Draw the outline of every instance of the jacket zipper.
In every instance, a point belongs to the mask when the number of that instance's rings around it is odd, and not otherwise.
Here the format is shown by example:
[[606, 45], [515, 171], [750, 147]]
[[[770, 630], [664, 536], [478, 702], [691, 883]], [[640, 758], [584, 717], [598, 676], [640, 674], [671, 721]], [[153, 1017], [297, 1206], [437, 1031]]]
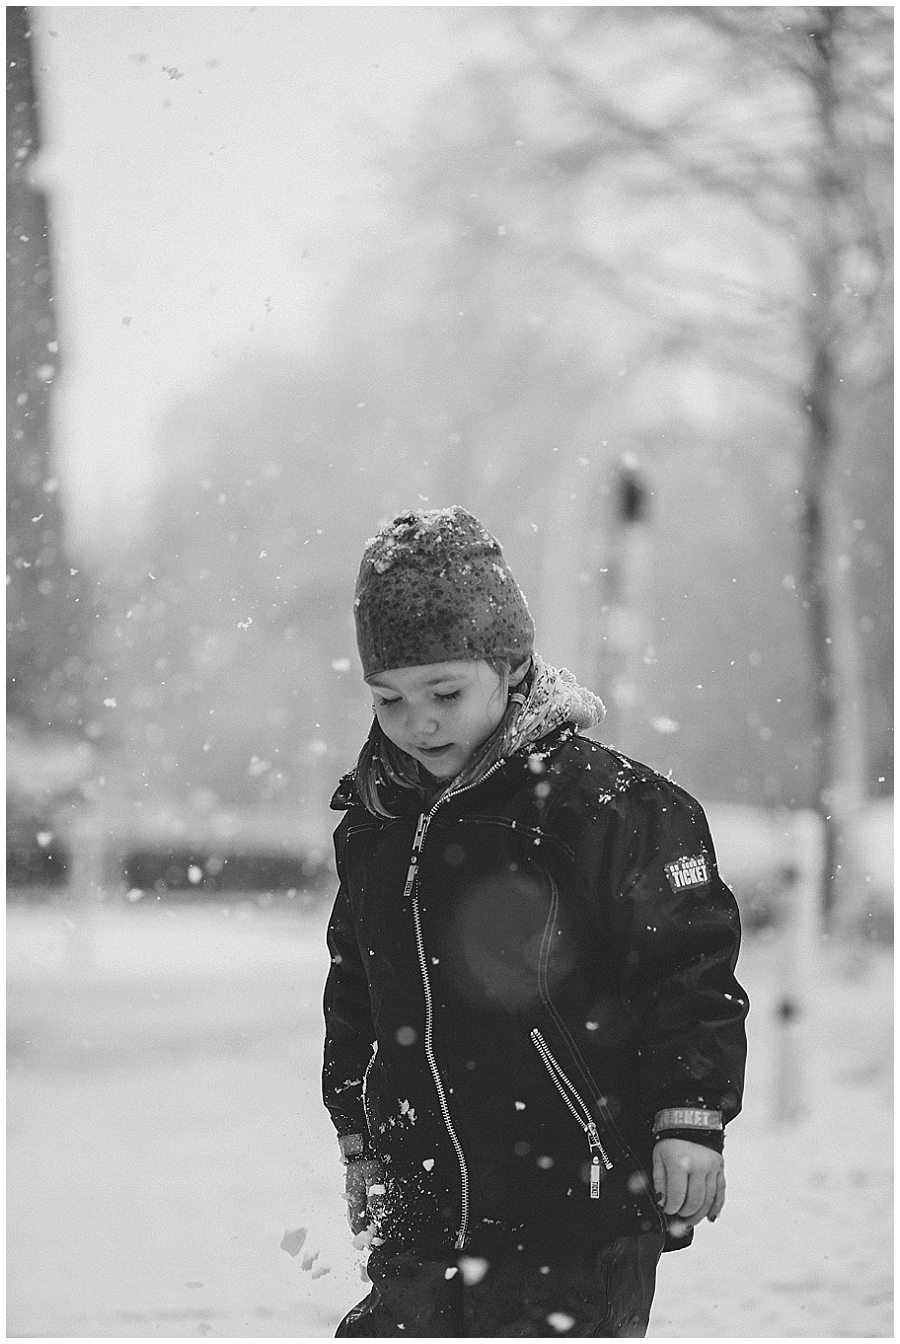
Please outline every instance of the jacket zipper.
[[424, 1048], [426, 1058], [435, 1086], [442, 1116], [458, 1160], [461, 1180], [461, 1220], [455, 1243], [456, 1249], [461, 1249], [465, 1244], [468, 1223], [469, 1187], [468, 1169], [464, 1153], [453, 1125], [448, 1103], [434, 1053], [432, 1037], [433, 1019], [433, 1004], [417, 899], [415, 897], [412, 905], [417, 947], [425, 997], [426, 1015], [425, 1019]]
[[419, 818], [413, 842], [407, 876], [403, 893], [403, 900], [408, 899], [413, 889], [416, 878], [418, 861], [428, 824], [431, 816], [423, 812]]
[[374, 1128], [372, 1124], [368, 1106], [367, 1091], [370, 1073], [377, 1057], [377, 1041], [365, 1069], [362, 1081], [361, 1094], [363, 1108], [370, 1134], [374, 1133]]
[[600, 1199], [600, 1164], [607, 1170], [611, 1170], [613, 1165], [600, 1140], [597, 1127], [587, 1106], [570, 1080], [553, 1055], [539, 1030], [534, 1028], [529, 1034], [553, 1082], [570, 1112], [587, 1135], [591, 1154], [590, 1189], [590, 1199]]
[[455, 1241], [455, 1249], [463, 1249], [467, 1239], [469, 1211], [469, 1175], [465, 1155], [455, 1130], [433, 1047], [433, 1002], [421, 924], [416, 883], [419, 859], [429, 824], [438, 808], [446, 801], [481, 783], [503, 765], [502, 761], [495, 763], [479, 780], [443, 795], [437, 800], [429, 812], [420, 814], [414, 837], [403, 895], [404, 900], [412, 896], [412, 910], [418, 956], [424, 992], [426, 1013], [425, 1018], [424, 1051], [436, 1090], [442, 1116], [459, 1164], [461, 1184], [461, 1214], [459, 1227]]

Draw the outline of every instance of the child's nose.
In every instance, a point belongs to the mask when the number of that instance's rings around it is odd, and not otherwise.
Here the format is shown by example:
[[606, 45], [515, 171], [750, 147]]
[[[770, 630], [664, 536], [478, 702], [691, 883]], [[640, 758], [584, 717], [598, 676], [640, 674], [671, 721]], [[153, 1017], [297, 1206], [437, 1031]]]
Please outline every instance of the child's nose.
[[411, 708], [409, 716], [409, 724], [411, 733], [417, 736], [430, 736], [437, 730], [437, 717], [435, 711], [428, 706], [417, 708]]

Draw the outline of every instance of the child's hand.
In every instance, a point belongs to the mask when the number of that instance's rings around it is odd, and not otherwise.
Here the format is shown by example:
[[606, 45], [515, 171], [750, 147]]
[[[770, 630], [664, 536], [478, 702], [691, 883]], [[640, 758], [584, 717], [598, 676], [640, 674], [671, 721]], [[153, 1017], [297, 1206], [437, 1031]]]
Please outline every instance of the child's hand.
[[676, 1216], [687, 1227], [693, 1227], [706, 1217], [714, 1222], [724, 1205], [726, 1185], [724, 1171], [724, 1160], [721, 1154], [703, 1145], [676, 1138], [666, 1138], [657, 1142], [653, 1155], [653, 1180], [661, 1209], [669, 1216]]
[[384, 1192], [384, 1171], [381, 1163], [375, 1160], [358, 1160], [347, 1163], [345, 1177], [345, 1199], [347, 1203], [347, 1215], [351, 1230], [355, 1235], [366, 1230], [375, 1219], [375, 1211], [373, 1205]]

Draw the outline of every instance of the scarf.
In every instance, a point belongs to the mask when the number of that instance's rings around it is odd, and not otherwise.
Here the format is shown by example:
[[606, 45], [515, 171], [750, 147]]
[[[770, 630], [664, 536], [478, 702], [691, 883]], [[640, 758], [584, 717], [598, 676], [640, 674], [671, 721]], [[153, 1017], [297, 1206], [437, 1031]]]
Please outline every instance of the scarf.
[[576, 728], [583, 729], [594, 727], [604, 719], [606, 710], [602, 700], [593, 692], [581, 686], [567, 668], [557, 669], [547, 664], [537, 653], [532, 657], [532, 674], [526, 695], [514, 691], [510, 698], [521, 703], [520, 711], [512, 719], [504, 736], [502, 756], [507, 757], [530, 746], [555, 728], [565, 723], [572, 723]]

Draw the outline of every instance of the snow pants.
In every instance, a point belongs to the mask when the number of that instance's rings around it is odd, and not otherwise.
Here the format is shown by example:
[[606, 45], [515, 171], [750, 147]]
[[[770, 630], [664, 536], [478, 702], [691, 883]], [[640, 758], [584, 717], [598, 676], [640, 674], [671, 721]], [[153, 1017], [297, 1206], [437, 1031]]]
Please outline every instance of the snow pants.
[[662, 1234], [651, 1233], [638, 1236], [625, 1236], [591, 1247], [542, 1256], [509, 1250], [482, 1257], [460, 1252], [437, 1258], [409, 1249], [374, 1248], [366, 1268], [373, 1285], [369, 1295], [350, 1311], [338, 1327], [336, 1337], [579, 1337], [644, 1337], [647, 1330], [659, 1257], [665, 1240]]

